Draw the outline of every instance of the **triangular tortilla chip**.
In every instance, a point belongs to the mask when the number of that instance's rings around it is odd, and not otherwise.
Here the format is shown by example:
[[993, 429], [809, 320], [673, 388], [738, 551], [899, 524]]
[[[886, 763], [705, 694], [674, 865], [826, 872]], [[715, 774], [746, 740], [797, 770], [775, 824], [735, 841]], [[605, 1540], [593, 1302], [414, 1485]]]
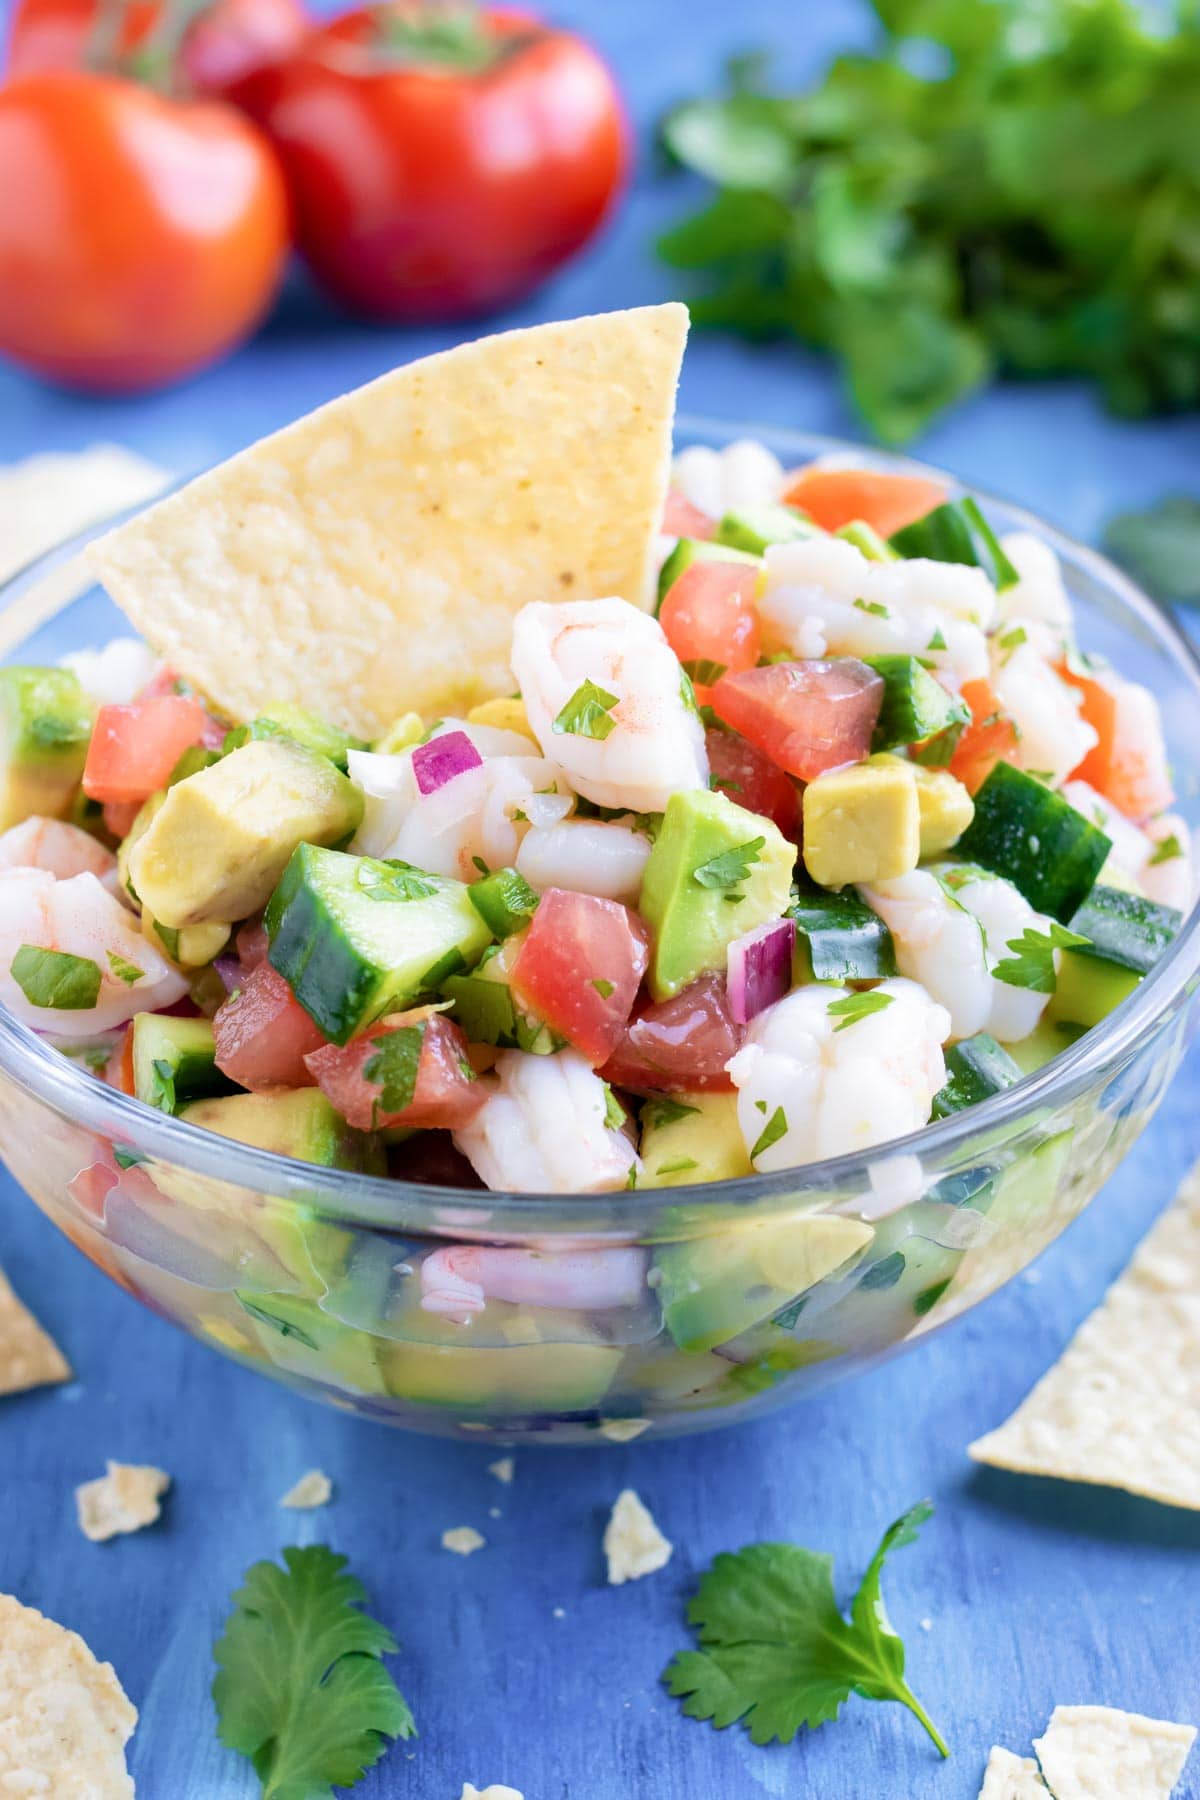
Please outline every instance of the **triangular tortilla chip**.
[[1018, 1757], [1002, 1747], [993, 1747], [990, 1752], [983, 1785], [977, 1800], [1044, 1800], [1049, 1792], [1041, 1778], [1037, 1764], [1033, 1759]]
[[1056, 1706], [1044, 1736], [1033, 1741], [1045, 1779], [1056, 1800], [1168, 1800], [1182, 1772], [1197, 1733], [1195, 1728], [1102, 1706], [1061, 1706]]
[[71, 1368], [55, 1343], [15, 1295], [4, 1274], [0, 1270], [0, 1395], [19, 1393], [38, 1386], [66, 1381], [71, 1378]]
[[520, 330], [465, 345], [406, 366], [328, 405], [207, 473], [91, 547], [90, 563], [129, 617], [171, 664], [235, 719], [244, 720], [276, 700], [297, 702], [370, 739], [412, 707], [427, 714], [455, 710], [511, 688], [508, 660], [512, 616], [527, 602], [620, 596], [642, 606], [650, 604], [654, 550], [668, 479], [675, 391], [688, 321], [685, 307], [671, 303]]
[[125, 1694], [110, 1663], [99, 1663], [83, 1638], [8, 1595], [0, 1594], [0, 1791], [7, 1795], [54, 1796], [56, 1800], [134, 1800], [134, 1784], [127, 1771], [124, 1748], [137, 1721], [137, 1712]]
[[972, 1459], [1009, 1470], [1115, 1487], [1172, 1505], [1200, 1510], [1200, 1172], [1197, 1168], [1184, 1183], [1176, 1200], [1155, 1225], [1098, 1309], [1083, 1322], [1061, 1357], [1004, 1425], [969, 1446]]

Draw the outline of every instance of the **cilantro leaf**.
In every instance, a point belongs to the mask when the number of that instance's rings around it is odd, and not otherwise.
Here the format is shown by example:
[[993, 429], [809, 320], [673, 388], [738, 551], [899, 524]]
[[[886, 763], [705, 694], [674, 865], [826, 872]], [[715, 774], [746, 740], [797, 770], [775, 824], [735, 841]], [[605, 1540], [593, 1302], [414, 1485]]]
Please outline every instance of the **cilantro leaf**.
[[684, 1156], [680, 1156], [658, 1165], [655, 1171], [656, 1175], [661, 1176], [669, 1174], [686, 1172], [694, 1169], [699, 1166], [696, 1159]]
[[137, 965], [125, 959], [115, 952], [109, 951], [107, 957], [110, 969], [114, 976], [128, 985], [133, 985], [143, 977], [144, 971]]
[[687, 1116], [696, 1114], [700, 1111], [696, 1106], [684, 1103], [669, 1095], [649, 1097], [643, 1105], [641, 1112], [641, 1124], [643, 1131], [653, 1128], [661, 1129]]
[[1148, 510], [1121, 514], [1111, 520], [1105, 533], [1105, 548], [1121, 563], [1157, 598], [1192, 603], [1200, 602], [1200, 499], [1180, 496], [1166, 499]]
[[728, 889], [739, 885], [748, 878], [751, 865], [760, 860], [759, 853], [765, 845], [765, 838], [760, 836], [729, 849], [698, 865], [692, 870], [692, 879], [705, 888]]
[[607, 1129], [621, 1130], [626, 1122], [626, 1114], [608, 1082], [603, 1082], [604, 1098], [604, 1124]]
[[26, 944], [19, 948], [10, 965], [10, 972], [28, 1002], [35, 1007], [67, 1011], [90, 1010], [97, 1005], [102, 979], [101, 967], [90, 959]]
[[889, 608], [880, 602], [870, 602], [857, 597], [853, 602], [853, 607], [870, 615], [885, 618], [890, 617]]
[[789, 1128], [785, 1110], [781, 1107], [777, 1107], [764, 1127], [750, 1152], [751, 1161], [755, 1161], [760, 1155], [785, 1136]]
[[380, 860], [363, 856], [359, 861], [355, 876], [356, 886], [370, 900], [379, 902], [404, 903], [430, 897], [438, 892], [438, 881], [428, 874], [399, 859]]
[[684, 1713], [722, 1729], [742, 1719], [756, 1744], [792, 1741], [801, 1725], [814, 1728], [835, 1718], [852, 1692], [869, 1699], [900, 1701], [916, 1715], [944, 1757], [948, 1747], [904, 1680], [904, 1650], [886, 1615], [879, 1586], [883, 1563], [890, 1550], [909, 1544], [933, 1508], [922, 1501], [888, 1528], [852, 1602], [850, 1622], [843, 1618], [833, 1593], [832, 1558], [789, 1543], [761, 1543], [715, 1557], [687, 1611], [703, 1648], [677, 1654], [662, 1676], [671, 1694], [684, 1700]]
[[374, 1040], [374, 1053], [362, 1068], [365, 1080], [380, 1085], [380, 1098], [374, 1104], [374, 1116], [378, 1116], [380, 1107], [385, 1114], [400, 1113], [411, 1104], [414, 1097], [425, 1033], [425, 1023], [396, 1028]]
[[610, 709], [618, 704], [618, 697], [603, 689], [588, 679], [576, 690], [553, 720], [551, 729], [558, 735], [569, 734], [603, 741], [616, 729], [617, 721], [610, 716]]
[[615, 990], [614, 984], [606, 978], [599, 977], [591, 979], [590, 985], [601, 997], [606, 999], [611, 997]]
[[945, 651], [948, 645], [942, 629], [938, 626], [926, 647], [928, 651]]
[[1088, 944], [1087, 938], [1071, 931], [1054, 921], [1050, 921], [1048, 931], [1044, 933], [1028, 926], [1019, 937], [1007, 941], [1007, 948], [1016, 955], [997, 962], [992, 971], [994, 978], [1008, 985], [1050, 995], [1055, 991], [1057, 978], [1054, 962], [1054, 950]]
[[1159, 840], [1154, 850], [1149, 857], [1147, 866], [1155, 866], [1181, 857], [1185, 854], [1179, 838], [1176, 834], [1172, 833]]
[[213, 1652], [219, 1670], [212, 1685], [221, 1742], [250, 1759], [261, 1782], [264, 1800], [333, 1800], [333, 1788], [351, 1786], [386, 1753], [386, 1740], [416, 1735], [410, 1709], [380, 1659], [399, 1648], [390, 1631], [359, 1609], [367, 1597], [361, 1583], [346, 1571], [346, 1558], [321, 1545], [283, 1549], [284, 1570], [270, 1560], [253, 1564], [233, 1597], [234, 1609]]
[[883, 993], [877, 990], [856, 991], [835, 1002], [831, 1002], [826, 1009], [828, 1016], [837, 1018], [838, 1022], [834, 1028], [835, 1033], [845, 1030], [865, 1017], [883, 1010], [892, 1004], [895, 995]]

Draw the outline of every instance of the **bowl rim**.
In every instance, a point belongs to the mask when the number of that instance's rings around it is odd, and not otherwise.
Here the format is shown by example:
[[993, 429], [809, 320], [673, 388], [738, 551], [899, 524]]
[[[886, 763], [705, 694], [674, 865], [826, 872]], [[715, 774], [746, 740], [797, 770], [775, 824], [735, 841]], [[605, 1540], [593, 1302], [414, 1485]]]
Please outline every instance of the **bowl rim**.
[[[439, 1236], [456, 1227], [483, 1235], [524, 1226], [554, 1238], [584, 1229], [594, 1239], [597, 1228], [571, 1216], [586, 1211], [622, 1237], [680, 1206], [739, 1208], [796, 1197], [797, 1184], [813, 1193], [859, 1184], [872, 1165], [895, 1158], [943, 1155], [980, 1136], [1068, 1101], [1133, 1051], [1154, 1023], [1166, 1020], [1177, 1009], [1200, 966], [1200, 903], [1196, 904], [1165, 955], [1124, 1003], [1042, 1067], [1001, 1093], [904, 1136], [833, 1158], [719, 1182], [585, 1194], [471, 1189], [323, 1167], [223, 1137], [162, 1113], [105, 1084], [22, 1023], [0, 1001], [0, 1073], [66, 1119], [194, 1173], [281, 1199], [292, 1198], [348, 1226], [421, 1229], [423, 1222]], [[682, 413], [674, 420], [677, 438], [727, 445], [745, 436], [801, 461], [833, 456], [853, 464], [931, 477], [988, 506], [1003, 507], [1013, 528], [1031, 532], [1116, 598], [1175, 664], [1200, 703], [1200, 654], [1166, 608], [1160, 607], [1109, 559], [996, 490], [980, 487], [932, 464], [832, 435]], [[75, 590], [48, 612], [35, 611], [24, 635], [4, 631], [6, 599], [26, 588], [65, 563], [103, 532], [154, 504], [153, 499], [94, 523], [26, 563], [0, 583], [0, 658], [82, 595]], [[187, 483], [188, 476], [163, 490], [164, 495]]]

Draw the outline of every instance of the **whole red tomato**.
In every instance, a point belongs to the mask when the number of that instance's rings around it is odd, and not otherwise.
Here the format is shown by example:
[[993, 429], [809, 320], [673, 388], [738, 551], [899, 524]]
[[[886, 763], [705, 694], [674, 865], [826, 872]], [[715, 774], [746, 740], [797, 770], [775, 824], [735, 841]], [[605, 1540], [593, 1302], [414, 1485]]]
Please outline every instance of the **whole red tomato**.
[[157, 386], [202, 367], [241, 340], [267, 309], [283, 270], [289, 240], [286, 190], [273, 154], [256, 129], [228, 106], [212, 101], [177, 102], [113, 76], [61, 73], [21, 77], [0, 91], [0, 351], [53, 379], [93, 391], [125, 392]]
[[312, 34], [292, 56], [250, 84], [245, 102], [275, 140], [289, 179], [298, 245], [321, 283], [351, 307], [385, 319], [447, 318], [493, 309], [530, 290], [593, 235], [622, 182], [626, 164], [624, 119], [613, 80], [597, 54], [578, 38], [509, 11], [424, 7], [401, 4], [364, 7]]
[[[214, 0], [187, 29], [180, 56], [184, 73], [196, 93], [230, 96], [242, 80], [294, 49], [308, 29], [309, 20], [299, 0]], [[9, 75], [86, 67], [90, 52], [96, 43], [101, 0], [16, 0], [10, 25], [7, 66]], [[129, 0], [121, 14], [118, 40], [111, 48], [112, 60], [123, 60], [144, 47], [162, 21], [164, 8], [159, 0]]]

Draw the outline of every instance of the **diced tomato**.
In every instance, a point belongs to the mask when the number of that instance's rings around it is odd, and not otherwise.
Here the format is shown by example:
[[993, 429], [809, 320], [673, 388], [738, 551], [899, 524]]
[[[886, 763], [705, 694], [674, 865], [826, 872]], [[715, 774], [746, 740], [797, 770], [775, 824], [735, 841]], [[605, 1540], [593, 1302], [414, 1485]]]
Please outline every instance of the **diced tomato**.
[[671, 586], [661, 604], [659, 619], [669, 644], [693, 680], [697, 699], [703, 705], [709, 701], [712, 685], [722, 674], [750, 669], [756, 665], [761, 650], [761, 627], [755, 600], [758, 570], [747, 564], [699, 561], [690, 565]]
[[122, 1037], [115, 1046], [104, 1069], [104, 1080], [110, 1085], [129, 1095], [133, 1095], [135, 1091], [133, 1068], [133, 1030], [127, 1026]]
[[858, 761], [867, 756], [885, 692], [882, 678], [857, 658], [779, 663], [722, 677], [713, 688], [712, 705], [717, 714], [785, 771], [807, 781], [833, 768]]
[[288, 983], [265, 961], [248, 976], [242, 989], [223, 1003], [213, 1019], [217, 1067], [233, 1081], [252, 1092], [314, 1085], [316, 1079], [306, 1066], [304, 1057], [324, 1046], [328, 1041], [295, 998]]
[[248, 974], [266, 961], [270, 941], [260, 914], [259, 915], [245, 921], [239, 928], [235, 936], [234, 947], [243, 971]]
[[201, 742], [209, 721], [201, 701], [191, 697], [165, 695], [123, 706], [106, 705], [99, 709], [81, 781], [86, 795], [102, 802], [141, 802], [166, 783], [184, 750]]
[[109, 1151], [107, 1145], [103, 1145], [104, 1155], [78, 1172], [67, 1185], [67, 1192], [74, 1202], [96, 1218], [103, 1219], [107, 1197], [120, 1178], [120, 1172]]
[[130, 831], [143, 803], [139, 801], [113, 801], [104, 805], [102, 814], [105, 827], [112, 837], [118, 840], [124, 839]]
[[986, 679], [980, 678], [963, 683], [960, 695], [971, 709], [972, 721], [964, 728], [948, 766], [950, 772], [972, 793], [976, 792], [998, 761], [1017, 762], [1019, 736], [1015, 722], [1002, 709], [994, 690]]
[[1081, 716], [1097, 733], [1098, 741], [1070, 776], [1089, 783], [1130, 819], [1141, 820], [1170, 807], [1174, 798], [1156, 700], [1150, 692], [1111, 673], [1084, 672], [1064, 660], [1057, 665], [1059, 675], [1082, 695]]
[[772, 819], [784, 834], [795, 841], [799, 830], [799, 794], [788, 775], [738, 732], [716, 727], [705, 732], [711, 784], [741, 807]]
[[725, 1067], [739, 1047], [742, 1033], [732, 1018], [723, 977], [707, 974], [667, 1001], [645, 1005], [634, 1016], [601, 1073], [610, 1083], [638, 1090], [663, 1091], [728, 1091], [733, 1087]]
[[613, 900], [552, 888], [544, 892], [512, 969], [511, 984], [514, 997], [599, 1067], [609, 1058], [622, 1034], [648, 963], [648, 939], [644, 925], [629, 908]]
[[[486, 1100], [487, 1087], [477, 1081], [467, 1059], [467, 1039], [459, 1026], [432, 1008], [420, 1008], [409, 1013], [391, 1015], [343, 1047], [328, 1045], [305, 1058], [311, 1077], [350, 1125], [362, 1130], [406, 1126], [418, 1129], [455, 1128], [471, 1120]], [[366, 1070], [401, 1031], [420, 1031], [420, 1041], [411, 1101], [399, 1108], [385, 1111], [381, 1096], [385, 1080], [381, 1070], [369, 1079]]]
[[688, 500], [678, 490], [671, 488], [667, 493], [661, 529], [663, 533], [670, 536], [706, 540], [712, 539], [716, 521]]
[[783, 497], [786, 503], [804, 511], [816, 524], [831, 532], [860, 519], [886, 538], [925, 515], [945, 501], [948, 493], [942, 484], [924, 477], [887, 473], [863, 469], [841, 469], [809, 467], [793, 477]]

